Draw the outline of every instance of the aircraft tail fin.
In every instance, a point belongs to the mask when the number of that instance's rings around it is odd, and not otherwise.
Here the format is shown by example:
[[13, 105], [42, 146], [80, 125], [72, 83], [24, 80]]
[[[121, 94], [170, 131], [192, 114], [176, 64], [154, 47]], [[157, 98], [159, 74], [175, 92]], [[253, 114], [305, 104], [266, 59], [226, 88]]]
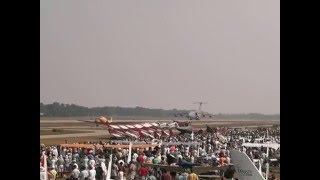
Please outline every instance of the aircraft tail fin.
[[246, 154], [237, 150], [231, 150], [230, 152], [231, 156], [232, 164], [233, 162], [239, 180], [265, 180], [265, 178], [260, 174], [258, 169], [257, 168]]

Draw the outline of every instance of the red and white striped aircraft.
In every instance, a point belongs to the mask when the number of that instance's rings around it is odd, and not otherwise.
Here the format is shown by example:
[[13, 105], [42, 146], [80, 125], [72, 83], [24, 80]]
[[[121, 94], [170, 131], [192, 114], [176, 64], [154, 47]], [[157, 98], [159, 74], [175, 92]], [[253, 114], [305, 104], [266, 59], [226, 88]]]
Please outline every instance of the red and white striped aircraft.
[[149, 137], [153, 139], [168, 136], [173, 136], [172, 128], [171, 130], [170, 128], [168, 133], [163, 128], [162, 129], [158, 123], [144, 123], [142, 124], [137, 124], [117, 125], [108, 125], [108, 129], [111, 136], [118, 138], [127, 137], [138, 138], [142, 138]]

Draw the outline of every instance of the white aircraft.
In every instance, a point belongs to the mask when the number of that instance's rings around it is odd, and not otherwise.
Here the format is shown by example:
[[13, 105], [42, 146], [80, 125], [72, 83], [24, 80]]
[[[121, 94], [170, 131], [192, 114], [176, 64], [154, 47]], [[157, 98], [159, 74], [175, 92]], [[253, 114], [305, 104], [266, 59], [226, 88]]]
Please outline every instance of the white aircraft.
[[231, 150], [230, 153], [232, 162], [233, 162], [237, 176], [239, 180], [266, 180], [267, 178], [268, 177], [264, 178], [255, 165], [246, 154], [237, 150]]
[[201, 110], [202, 104], [206, 104], [206, 102], [196, 102], [193, 104], [199, 104], [199, 108], [198, 110], [194, 110], [190, 111], [187, 113], [181, 113], [175, 114], [175, 118], [176, 117], [182, 116], [181, 117], [185, 116], [190, 120], [200, 120], [200, 118], [207, 117], [212, 118], [213, 116], [214, 115], [205, 112]]

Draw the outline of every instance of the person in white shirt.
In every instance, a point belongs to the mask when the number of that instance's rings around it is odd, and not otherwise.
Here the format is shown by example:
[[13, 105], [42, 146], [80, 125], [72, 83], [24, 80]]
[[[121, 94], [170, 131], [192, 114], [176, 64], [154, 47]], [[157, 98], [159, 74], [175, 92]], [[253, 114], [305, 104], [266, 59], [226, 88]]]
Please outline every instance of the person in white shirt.
[[220, 145], [219, 141], [215, 140], [217, 141], [215, 141], [216, 149], [219, 149], [219, 145]]
[[84, 179], [89, 177], [89, 173], [87, 169], [83, 166], [81, 166], [81, 171], [79, 175], [79, 180], [86, 180]]
[[191, 158], [191, 163], [194, 163], [194, 156], [191, 156], [190, 160]]
[[125, 157], [127, 155], [128, 151], [126, 149], [122, 149], [122, 153]]
[[76, 164], [74, 165], [73, 166], [73, 170], [70, 176], [71, 177], [75, 178], [73, 179], [78, 179], [80, 174], [80, 172], [78, 168], [78, 165]]
[[65, 159], [67, 149], [65, 147], [61, 150], [61, 154]]
[[170, 153], [170, 148], [168, 147], [165, 148], [165, 152], [166, 154]]
[[210, 152], [212, 149], [212, 145], [210, 144], [208, 144], [208, 151]]
[[64, 170], [64, 163], [65, 163], [63, 158], [62, 155], [60, 155], [57, 162], [58, 170], [58, 175], [59, 173], [62, 177], [62, 173]]
[[72, 171], [74, 166], [78, 164], [77, 163], [75, 159], [73, 159], [71, 165], [70, 164], [71, 168], [71, 172]]
[[121, 148], [118, 152], [118, 156], [121, 158], [123, 154], [122, 155], [122, 151]]
[[58, 158], [58, 152], [57, 147], [53, 147], [53, 150], [52, 151], [56, 158], [57, 156]]
[[137, 152], [136, 154], [135, 152], [132, 157], [132, 161], [135, 162], [136, 162], [136, 160], [138, 156]]
[[229, 165], [231, 161], [230, 157], [228, 156], [226, 156], [226, 164]]
[[82, 160], [82, 165], [86, 168], [84, 169], [88, 169], [88, 164], [89, 160], [87, 156], [85, 155], [83, 159]]
[[92, 157], [92, 159], [90, 159], [88, 163], [89, 165], [90, 166], [94, 168], [95, 166], [95, 161]]
[[52, 169], [53, 167], [56, 171], [58, 169], [56, 165], [58, 159], [57, 158], [55, 155], [54, 153], [52, 158], [51, 161]]
[[189, 152], [189, 146], [186, 146], [185, 151], [185, 155], [188, 156]]
[[105, 163], [105, 159], [101, 159], [101, 163], [100, 164], [103, 171], [103, 179], [106, 179], [107, 173], [107, 168]]
[[111, 169], [111, 179], [113, 179], [117, 177], [119, 168], [118, 167], [116, 164], [117, 163], [113, 163]]
[[144, 153], [143, 155], [143, 161], [145, 162], [147, 159], [147, 157]]
[[89, 165], [89, 174], [88, 179], [91, 180], [96, 180], [95, 175], [96, 177], [96, 171], [93, 166]]
[[70, 168], [71, 160], [70, 160], [68, 155], [66, 155], [65, 159], [64, 163], [65, 161], [65, 165], [64, 168], [65, 166], [65, 171], [70, 171]]
[[40, 167], [40, 180], [45, 180], [45, 176], [46, 176], [44, 167]]

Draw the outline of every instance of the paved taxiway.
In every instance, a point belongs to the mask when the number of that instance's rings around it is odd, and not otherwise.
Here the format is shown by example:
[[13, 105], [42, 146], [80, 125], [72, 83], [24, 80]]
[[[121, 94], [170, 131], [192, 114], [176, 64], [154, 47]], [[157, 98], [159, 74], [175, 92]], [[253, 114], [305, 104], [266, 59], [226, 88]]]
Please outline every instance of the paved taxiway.
[[[49, 135], [41, 135], [39, 139], [63, 138], [70, 137], [77, 137], [100, 136], [108, 136], [109, 134], [106, 128], [102, 126], [97, 127], [93, 124], [89, 125], [85, 122], [81, 122], [77, 120], [40, 120], [40, 124], [43, 123], [49, 123], [53, 125], [39, 128], [42, 130], [50, 130], [54, 128], [60, 129], [62, 128], [66, 130], [75, 130], [79, 131], [80, 130], [84, 132], [82, 133], [67, 134]], [[279, 124], [279, 121], [264, 121], [258, 120], [260, 121], [248, 120], [195, 120], [191, 122], [195, 129], [201, 129], [199, 128], [205, 129], [206, 125], [211, 126], [224, 126], [224, 125], [228, 126], [232, 126], [233, 123], [235, 127], [242, 126], [242, 125], [247, 127], [249, 126], [253, 127], [255, 126], [259, 126], [263, 125], [264, 126], [268, 125]], [[172, 122], [172, 120], [113, 120], [115, 121], [123, 123], [123, 124], [128, 123], [141, 123], [148, 122], [148, 123], [152, 122], [165, 121]], [[72, 125], [68, 126], [54, 126], [60, 123], [78, 123], [73, 126]]]

